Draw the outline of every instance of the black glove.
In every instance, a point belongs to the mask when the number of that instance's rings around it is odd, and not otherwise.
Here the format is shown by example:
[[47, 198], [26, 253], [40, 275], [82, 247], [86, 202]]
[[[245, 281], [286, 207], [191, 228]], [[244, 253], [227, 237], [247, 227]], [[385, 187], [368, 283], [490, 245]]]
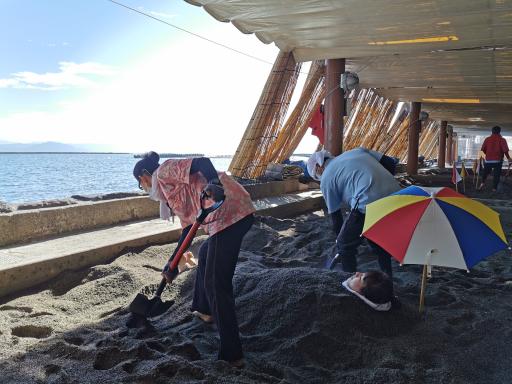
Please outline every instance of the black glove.
[[218, 202], [224, 200], [225, 198], [224, 190], [222, 185], [218, 179], [213, 179], [207, 185], [204, 189], [203, 191], [206, 196], [216, 202]]

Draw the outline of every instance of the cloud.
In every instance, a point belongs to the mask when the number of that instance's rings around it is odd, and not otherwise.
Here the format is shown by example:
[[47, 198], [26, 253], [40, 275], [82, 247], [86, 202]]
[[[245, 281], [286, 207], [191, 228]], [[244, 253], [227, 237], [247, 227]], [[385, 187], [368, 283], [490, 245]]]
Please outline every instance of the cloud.
[[177, 15], [173, 14], [169, 14], [161, 12], [153, 11], [149, 11], [149, 15], [150, 14], [153, 16], [163, 18], [173, 18]]
[[164, 18], [168, 19], [176, 17], [176, 14], [172, 14], [156, 11], [146, 9], [142, 6], [140, 6], [136, 8], [142, 12], [153, 16], [157, 18]]
[[34, 89], [47, 90], [57, 90], [75, 87], [92, 87], [95, 83], [94, 78], [110, 76], [116, 73], [116, 70], [110, 66], [93, 62], [78, 63], [70, 62], [59, 62], [59, 72], [38, 73], [27, 71], [13, 73], [10, 78], [0, 79], [0, 88]]

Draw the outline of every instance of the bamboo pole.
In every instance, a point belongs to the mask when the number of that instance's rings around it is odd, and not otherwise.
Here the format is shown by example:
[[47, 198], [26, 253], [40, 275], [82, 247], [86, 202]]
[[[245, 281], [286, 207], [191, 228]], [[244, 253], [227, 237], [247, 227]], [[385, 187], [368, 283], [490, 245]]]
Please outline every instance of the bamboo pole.
[[292, 94], [296, 84], [300, 68], [300, 64], [296, 63], [291, 52], [280, 52], [273, 66], [259, 100], [229, 167], [229, 171], [234, 175], [240, 177], [247, 177], [251, 170], [260, 166], [258, 162], [261, 156], [257, 153], [258, 149], [265, 146], [265, 142], [282, 123], [286, 114]]

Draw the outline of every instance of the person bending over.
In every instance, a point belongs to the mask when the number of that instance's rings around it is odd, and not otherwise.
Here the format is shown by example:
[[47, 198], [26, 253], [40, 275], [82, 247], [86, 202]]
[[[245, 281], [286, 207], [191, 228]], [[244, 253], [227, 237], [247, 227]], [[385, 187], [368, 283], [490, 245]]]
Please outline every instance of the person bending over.
[[[356, 256], [358, 247], [362, 241], [361, 235], [366, 211], [366, 205], [400, 190], [400, 185], [379, 161], [382, 154], [375, 151], [370, 151], [364, 148], [355, 148], [333, 158], [327, 151], [321, 151], [314, 153], [308, 161], [308, 167], [310, 174], [320, 181], [320, 186], [327, 208], [332, 220], [334, 232], [337, 236], [336, 245], [337, 253], [331, 262], [329, 268], [333, 269], [337, 263], [341, 262], [342, 269], [346, 272], [357, 272]], [[368, 240], [373, 251], [377, 254], [380, 268], [392, 278], [391, 257], [386, 251], [376, 244]], [[350, 213], [344, 220], [342, 214], [342, 206], [350, 207]]]
[[[179, 159], [170, 159], [159, 165], [159, 154], [150, 152], [134, 165], [133, 175], [139, 183], [139, 187], [149, 193], [150, 197], [156, 200], [165, 202], [173, 213], [179, 217], [183, 229], [182, 239], [186, 236], [201, 208], [200, 197], [203, 191], [214, 201], [225, 200], [218, 209], [208, 216], [202, 227], [209, 236], [199, 250], [192, 308], [194, 314], [204, 321], [216, 323], [220, 337], [220, 346], [218, 358], [230, 362], [233, 366], [240, 367], [244, 365], [243, 355], [235, 309], [232, 281], [243, 237], [248, 232], [254, 221], [253, 213], [255, 209], [250, 196], [244, 188], [224, 172], [217, 173], [209, 158]], [[163, 276], [169, 280], [168, 270], [164, 269]]]

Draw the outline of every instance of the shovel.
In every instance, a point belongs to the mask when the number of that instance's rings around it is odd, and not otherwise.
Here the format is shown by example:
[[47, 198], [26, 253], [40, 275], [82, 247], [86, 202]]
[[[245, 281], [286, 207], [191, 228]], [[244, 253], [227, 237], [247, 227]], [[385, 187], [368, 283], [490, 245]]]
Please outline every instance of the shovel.
[[132, 325], [135, 326], [141, 322], [143, 322], [148, 318], [156, 317], [164, 313], [170, 308], [174, 301], [162, 302], [161, 295], [167, 284], [173, 281], [179, 273], [178, 268], [178, 264], [182, 256], [190, 245], [200, 226], [208, 215], [217, 209], [223, 204], [224, 200], [220, 200], [208, 208], [203, 208], [203, 202], [206, 197], [204, 193], [201, 196], [201, 209], [194, 223], [177, 249], [169, 260], [171, 264], [167, 264], [163, 272], [166, 276], [161, 281], [153, 298], [149, 299], [144, 295], [139, 293], [129, 305], [129, 311], [133, 314], [133, 318], [128, 321], [128, 326]]

